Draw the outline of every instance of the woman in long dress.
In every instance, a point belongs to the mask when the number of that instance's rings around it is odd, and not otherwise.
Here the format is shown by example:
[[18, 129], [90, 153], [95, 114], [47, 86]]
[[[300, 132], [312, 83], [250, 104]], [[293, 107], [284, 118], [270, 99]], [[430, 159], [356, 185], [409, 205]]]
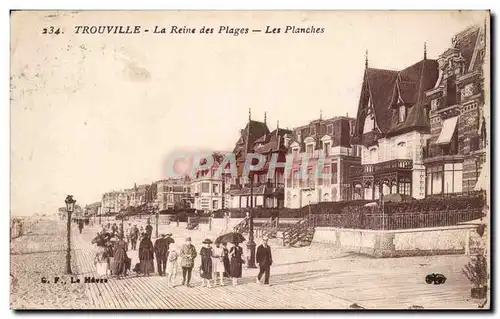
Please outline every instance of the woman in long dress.
[[150, 276], [150, 273], [154, 273], [154, 265], [153, 260], [154, 248], [152, 242], [146, 234], [143, 234], [143, 236], [139, 246], [139, 251], [140, 269], [141, 273], [145, 276]]
[[217, 276], [219, 273], [220, 279], [220, 285], [224, 287], [223, 275], [225, 271], [224, 266], [223, 259], [224, 253], [223, 249], [220, 245], [220, 243], [216, 243], [214, 248], [213, 249], [212, 263], [214, 276], [214, 283], [216, 286], [217, 282]]
[[114, 248], [114, 261], [116, 265], [116, 271], [115, 275], [119, 278], [123, 275], [125, 274], [125, 264], [128, 258], [127, 253], [127, 244], [123, 239], [123, 234], [119, 234], [119, 240], [115, 243]]
[[205, 246], [201, 248], [200, 253], [201, 258], [200, 275], [202, 279], [202, 287], [206, 287], [211, 288], [210, 280], [212, 279], [212, 274], [213, 270], [212, 261], [213, 251], [210, 245], [213, 241], [207, 239], [202, 242]]
[[167, 279], [167, 285], [174, 288], [176, 276], [178, 269], [178, 264], [179, 254], [175, 245], [171, 244], [169, 248], [165, 273], [166, 273]]
[[231, 248], [229, 253], [230, 257], [230, 274], [232, 278], [232, 282], [233, 286], [237, 286], [237, 279], [242, 277], [242, 266], [244, 262], [243, 250], [242, 247], [240, 247], [238, 242], [235, 242]]
[[222, 247], [223, 252], [222, 259], [224, 271], [224, 277], [229, 278], [230, 276], [230, 267], [229, 250], [227, 247], [227, 243], [225, 242], [221, 245], [223, 245], [223, 249]]

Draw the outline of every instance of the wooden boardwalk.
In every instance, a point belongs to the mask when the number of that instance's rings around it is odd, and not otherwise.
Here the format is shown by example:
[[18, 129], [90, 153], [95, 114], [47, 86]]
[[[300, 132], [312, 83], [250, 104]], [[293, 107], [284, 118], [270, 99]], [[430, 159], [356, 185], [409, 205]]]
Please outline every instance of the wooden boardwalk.
[[[107, 283], [85, 284], [87, 296], [92, 307], [98, 309], [347, 309], [351, 304], [356, 303], [368, 309], [406, 309], [412, 305], [418, 305], [428, 309], [476, 309], [480, 301], [470, 299], [470, 285], [467, 280], [460, 272], [467, 259], [465, 256], [445, 256], [423, 257], [376, 259], [337, 253], [328, 247], [315, 246], [299, 248], [285, 248], [272, 244], [275, 262], [271, 274], [271, 286], [265, 286], [255, 283], [256, 269], [243, 269], [243, 277], [238, 286], [232, 287], [228, 279], [224, 287], [201, 288], [198, 274], [193, 270], [192, 288], [181, 286], [171, 288], [166, 285], [166, 278], [155, 275], [148, 277], [130, 277], [122, 280], [110, 279]], [[92, 276], [96, 273], [93, 261], [95, 248], [90, 244], [92, 229], [82, 234], [74, 234], [75, 253], [80, 276]], [[434, 272], [444, 273], [448, 280], [444, 285], [427, 285], [424, 281], [425, 275]], [[183, 275], [178, 272], [176, 284], [180, 284]], [[138, 252], [132, 252], [128, 255], [134, 259]]]
[[[314, 292], [295, 285], [282, 285], [266, 286], [255, 283], [255, 276], [243, 278], [238, 286], [232, 286], [228, 280], [225, 286], [214, 286], [210, 288], [204, 288], [200, 287], [198, 278], [193, 270], [193, 287], [178, 286], [173, 288], [167, 286], [165, 278], [155, 275], [148, 277], [140, 277], [132, 276], [121, 280], [111, 279], [106, 283], [85, 284], [86, 290], [91, 306], [97, 309], [292, 309], [333, 309], [337, 308], [345, 309], [350, 303], [320, 292]], [[79, 276], [95, 276], [95, 267], [93, 263], [94, 250], [88, 241], [88, 237], [75, 234], [74, 239]], [[177, 285], [181, 281], [182, 274], [177, 274]]]

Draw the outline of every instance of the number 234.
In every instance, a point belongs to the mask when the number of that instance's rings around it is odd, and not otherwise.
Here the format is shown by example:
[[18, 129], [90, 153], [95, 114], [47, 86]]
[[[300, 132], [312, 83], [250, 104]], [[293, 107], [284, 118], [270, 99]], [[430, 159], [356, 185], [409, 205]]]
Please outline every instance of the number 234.
[[58, 34], [62, 33], [60, 29], [61, 28], [57, 28], [56, 30], [56, 28], [52, 26], [48, 28], [44, 28], [42, 31], [42, 34], [54, 34], [58, 35]]

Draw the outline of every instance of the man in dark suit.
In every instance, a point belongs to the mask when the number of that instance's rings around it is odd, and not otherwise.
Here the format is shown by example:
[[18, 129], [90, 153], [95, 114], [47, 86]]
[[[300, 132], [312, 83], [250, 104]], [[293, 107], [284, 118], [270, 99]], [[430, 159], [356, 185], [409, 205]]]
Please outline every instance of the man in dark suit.
[[168, 244], [166, 240], [166, 234], [161, 234], [161, 237], [155, 241], [154, 246], [154, 252], [156, 256], [158, 274], [163, 277], [165, 269], [167, 258], [168, 248]]
[[256, 254], [256, 260], [259, 265], [260, 269], [259, 273], [256, 280], [257, 283], [261, 283], [260, 280], [264, 274], [264, 284], [269, 285], [270, 269], [271, 264], [272, 266], [272, 258], [271, 249], [268, 244], [268, 238], [263, 236], [262, 240], [262, 244], [258, 246]]

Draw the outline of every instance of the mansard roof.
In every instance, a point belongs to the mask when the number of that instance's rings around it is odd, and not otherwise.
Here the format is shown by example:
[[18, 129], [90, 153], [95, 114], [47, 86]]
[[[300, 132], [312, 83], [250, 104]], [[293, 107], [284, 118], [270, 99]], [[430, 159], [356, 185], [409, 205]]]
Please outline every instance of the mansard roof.
[[[322, 147], [321, 139], [326, 136], [329, 136], [332, 140], [332, 146], [350, 147], [350, 123], [354, 123], [355, 119], [350, 117], [339, 116], [327, 119], [319, 119], [312, 121], [306, 125], [294, 128], [291, 134], [291, 139], [289, 147], [290, 147], [292, 143], [297, 142], [300, 146], [300, 152], [305, 152], [305, 142], [306, 138], [311, 138], [315, 141], [316, 149], [321, 149]], [[328, 126], [332, 125], [332, 130], [330, 134], [328, 131]], [[311, 134], [311, 129], [312, 127], [316, 128], [314, 134]]]

